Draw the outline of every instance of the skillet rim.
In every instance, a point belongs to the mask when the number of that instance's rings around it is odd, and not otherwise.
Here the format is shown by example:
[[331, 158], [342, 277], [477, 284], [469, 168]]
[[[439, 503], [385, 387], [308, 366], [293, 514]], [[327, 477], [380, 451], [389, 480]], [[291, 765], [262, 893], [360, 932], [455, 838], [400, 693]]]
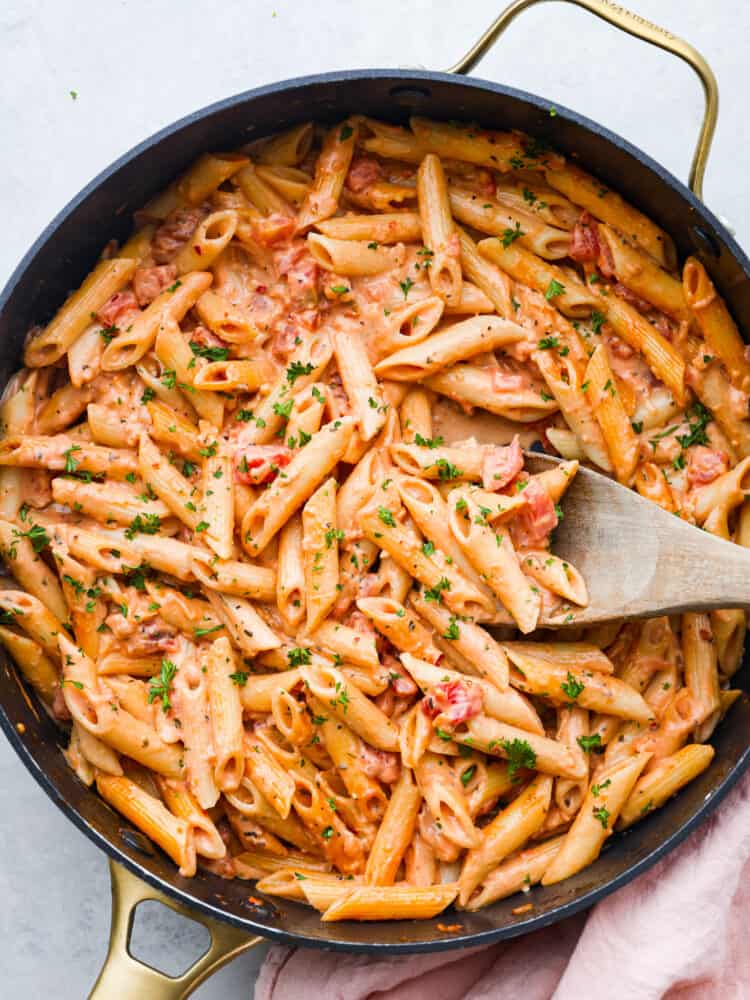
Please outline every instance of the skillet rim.
[[[710, 792], [695, 813], [643, 857], [607, 881], [546, 912], [504, 926], [425, 941], [356, 942], [331, 940], [281, 929], [230, 912], [194, 896], [141, 865], [99, 832], [66, 800], [49, 774], [41, 767], [7, 715], [4, 702], [0, 701], [0, 724], [13, 749], [45, 793], [80, 831], [108, 856], [155, 889], [202, 914], [279, 943], [348, 953], [397, 955], [426, 953], [478, 946], [512, 938], [549, 926], [588, 908], [636, 878], [673, 850], [711, 814], [750, 766], [750, 744], [729, 771]], [[0, 315], [38, 253], [53, 240], [59, 228], [85, 201], [123, 167], [147, 151], [156, 149], [164, 139], [206, 118], [264, 97], [314, 85], [345, 85], [348, 81], [374, 79], [393, 80], [394, 87], [406, 80], [416, 84], [449, 83], [526, 103], [547, 115], [553, 106], [558, 116], [608, 142], [643, 165], [682, 198], [714, 236], [718, 238], [750, 281], [750, 261], [728, 229], [682, 181], [628, 140], [591, 119], [555, 102], [519, 89], [473, 77], [429, 70], [376, 68], [338, 71], [285, 79], [221, 99], [168, 124], [132, 147], [100, 172], [71, 199], [42, 230], [12, 272], [0, 295]], [[361, 930], [377, 933], [377, 925], [365, 923]]]

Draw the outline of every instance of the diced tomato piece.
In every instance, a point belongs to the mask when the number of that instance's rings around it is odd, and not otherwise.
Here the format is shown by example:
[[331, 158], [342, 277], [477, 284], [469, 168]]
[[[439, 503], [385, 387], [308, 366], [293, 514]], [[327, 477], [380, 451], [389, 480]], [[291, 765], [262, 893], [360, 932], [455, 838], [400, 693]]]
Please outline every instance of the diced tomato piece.
[[491, 491], [498, 491], [514, 480], [523, 468], [523, 455], [517, 434], [510, 445], [493, 447], [485, 453], [482, 466], [482, 482], [485, 489]]
[[479, 686], [463, 680], [443, 681], [430, 690], [422, 702], [422, 710], [433, 719], [442, 714], [451, 724], [458, 725], [482, 713], [483, 705], [483, 699], [482, 692]]
[[526, 504], [511, 524], [511, 531], [515, 539], [521, 547], [536, 547], [545, 543], [550, 533], [558, 525], [558, 516], [551, 498], [535, 479], [530, 479], [523, 492]]
[[599, 256], [600, 244], [596, 222], [588, 212], [583, 211], [571, 234], [569, 256], [573, 259], [580, 262], [595, 262]]
[[119, 326], [123, 316], [138, 311], [138, 302], [133, 291], [125, 290], [114, 294], [97, 313], [97, 319], [107, 327]]
[[268, 445], [247, 445], [237, 452], [235, 458], [235, 481], [247, 485], [260, 485], [273, 481], [278, 473], [279, 469], [288, 465], [292, 457], [290, 449], [284, 446]]
[[729, 467], [729, 456], [723, 451], [700, 445], [690, 448], [688, 461], [687, 474], [688, 481], [692, 486], [704, 485], [711, 482], [728, 471]]
[[136, 269], [133, 281], [133, 286], [138, 305], [142, 307], [148, 305], [155, 299], [167, 288], [173, 284], [177, 276], [177, 268], [171, 264]]
[[164, 264], [169, 263], [193, 233], [199, 223], [206, 213], [201, 207], [183, 209], [177, 209], [170, 213], [154, 234], [151, 244], [151, 250], [154, 261], [158, 264]]
[[346, 180], [346, 186], [352, 191], [356, 193], [363, 191], [373, 183], [381, 178], [382, 174], [382, 167], [376, 160], [365, 157], [358, 157], [353, 160]]
[[614, 285], [613, 290], [616, 295], [631, 305], [640, 312], [644, 313], [651, 311], [653, 307], [649, 302], [642, 298], [619, 282]]

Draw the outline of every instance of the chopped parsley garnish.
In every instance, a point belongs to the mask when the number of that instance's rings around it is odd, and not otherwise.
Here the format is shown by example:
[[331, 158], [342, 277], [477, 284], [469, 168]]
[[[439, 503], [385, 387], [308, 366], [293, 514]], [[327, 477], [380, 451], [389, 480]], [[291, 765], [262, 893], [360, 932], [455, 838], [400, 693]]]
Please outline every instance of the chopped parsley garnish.
[[65, 466], [64, 471], [69, 474], [75, 473], [79, 463], [73, 456], [74, 453], [82, 450], [81, 446], [73, 445], [63, 453], [65, 458]]
[[310, 374], [314, 371], [314, 367], [312, 363], [308, 363], [304, 364], [298, 361], [292, 361], [286, 372], [286, 380], [293, 385], [297, 378]]
[[399, 286], [401, 289], [405, 299], [407, 299], [410, 291], [414, 284], [411, 278], [407, 276], [404, 281], [399, 281]]
[[353, 134], [353, 129], [346, 123], [341, 129], [339, 135], [340, 141], [345, 141], [350, 138]]
[[561, 684], [562, 691], [571, 702], [575, 702], [579, 696], [585, 689], [585, 685], [577, 680], [569, 670], [567, 676], [567, 680]]
[[159, 677], [151, 677], [148, 693], [148, 703], [151, 704], [157, 699], [161, 699], [163, 712], [167, 712], [171, 707], [171, 702], [169, 697], [170, 687], [177, 671], [176, 665], [171, 660], [163, 659], [161, 665], [161, 671]]
[[434, 554], [435, 550], [435, 546], [433, 542], [428, 540], [423, 543], [421, 547], [424, 554], [428, 556]]
[[507, 755], [508, 763], [508, 773], [511, 781], [515, 783], [519, 780], [519, 772], [524, 769], [535, 770], [537, 760], [535, 752], [527, 741], [516, 738], [512, 741], [504, 740], [501, 744]]
[[597, 310], [593, 310], [591, 314], [591, 323], [592, 329], [595, 334], [599, 334], [602, 326], [606, 321], [606, 316]]
[[229, 675], [230, 679], [239, 687], [244, 687], [247, 682], [249, 674], [243, 671], [237, 671]]
[[194, 628], [194, 635], [197, 639], [219, 631], [223, 628], [223, 625], [219, 624], [211, 627], [201, 628]]
[[547, 350], [559, 347], [559, 339], [555, 336], [548, 336], [541, 339], [538, 343], [538, 347], [543, 350]]
[[552, 278], [545, 292], [545, 299], [549, 301], [564, 294], [566, 286]]
[[424, 599], [429, 602], [438, 603], [442, 602], [442, 592], [451, 589], [451, 583], [446, 577], [442, 577], [434, 587], [423, 591]]
[[593, 815], [601, 824], [604, 829], [607, 829], [610, 816], [610, 812], [604, 807], [599, 807], [592, 810]]
[[522, 231], [518, 222], [515, 223], [515, 228], [506, 228], [503, 233], [500, 239], [504, 248], [509, 248], [515, 240], [525, 235], [524, 231]]
[[150, 535], [158, 534], [161, 528], [161, 519], [158, 515], [152, 514], [137, 514], [125, 532], [126, 537], [131, 540], [139, 533]]
[[311, 648], [295, 647], [287, 651], [287, 659], [290, 667], [295, 667], [311, 664]]
[[388, 526], [395, 527], [395, 522], [392, 511], [382, 506], [378, 506], [377, 511], [378, 516], [381, 522]]
[[460, 478], [462, 474], [462, 470], [443, 458], [439, 458], [435, 464], [438, 470], [438, 474], [441, 481], [445, 482]]
[[325, 533], [325, 544], [327, 549], [331, 548], [334, 542], [339, 542], [344, 540], [344, 531], [341, 529], [330, 528]]
[[600, 734], [596, 733], [589, 736], [581, 736], [576, 739], [581, 748], [586, 754], [603, 752], [603, 749]]
[[457, 621], [456, 616], [452, 615], [450, 619], [450, 622], [446, 630], [443, 634], [444, 639], [455, 640], [459, 639], [460, 635], [459, 627]]
[[204, 358], [212, 362], [224, 361], [228, 360], [229, 352], [228, 348], [204, 346], [192, 340], [188, 342], [193, 354], [197, 357]]
[[418, 446], [426, 447], [430, 449], [435, 449], [443, 445], [444, 441], [443, 437], [429, 438], [424, 438], [421, 434], [416, 433], [414, 438], [415, 442]]
[[476, 771], [476, 765], [472, 764], [469, 768], [462, 772], [460, 780], [464, 788], [468, 786], [472, 779]]
[[687, 448], [693, 445], [709, 445], [709, 440], [704, 428], [713, 420], [712, 413], [701, 402], [696, 401], [687, 413], [689, 424], [688, 434], [676, 436], [678, 441], [682, 448]]

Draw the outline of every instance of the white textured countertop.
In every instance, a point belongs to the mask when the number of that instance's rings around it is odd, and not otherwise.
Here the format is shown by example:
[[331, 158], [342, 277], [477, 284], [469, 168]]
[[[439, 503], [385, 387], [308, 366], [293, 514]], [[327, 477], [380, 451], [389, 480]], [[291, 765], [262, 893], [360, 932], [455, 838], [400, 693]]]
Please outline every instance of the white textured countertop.
[[[380, 0], [376, 3], [336, 0], [224, 0], [223, 4], [201, 0], [97, 0], [5, 0], [0, 6], [0, 176], [0, 213], [4, 237], [0, 244], [0, 286], [46, 222], [92, 177], [136, 142], [184, 114], [236, 92], [296, 75], [367, 66], [424, 66], [440, 70], [456, 61], [498, 13], [504, 0]], [[0, 996], [13, 1000], [24, 996], [74, 1000], [86, 996], [105, 953], [109, 923], [109, 894], [106, 858], [54, 808], [0, 737], [0, 971]], [[557, 3], [543, 5], [521, 17], [478, 70], [477, 75], [526, 89], [595, 118], [634, 142], [682, 178], [686, 176], [702, 110], [701, 90], [690, 69], [661, 52], [620, 34], [580, 10]], [[706, 203], [732, 223], [741, 243], [750, 248], [750, 203], [744, 194], [750, 166], [750, 134], [746, 106], [750, 7], [736, 0], [706, 5], [698, 0], [632, 0], [636, 11], [692, 42], [707, 57], [718, 77], [723, 106], [705, 186]], [[157, 910], [144, 918], [142, 932], [150, 958], [171, 969], [202, 937], [187, 924], [176, 930]], [[195, 994], [203, 999], [250, 997], [261, 954], [257, 948], [220, 972]]]

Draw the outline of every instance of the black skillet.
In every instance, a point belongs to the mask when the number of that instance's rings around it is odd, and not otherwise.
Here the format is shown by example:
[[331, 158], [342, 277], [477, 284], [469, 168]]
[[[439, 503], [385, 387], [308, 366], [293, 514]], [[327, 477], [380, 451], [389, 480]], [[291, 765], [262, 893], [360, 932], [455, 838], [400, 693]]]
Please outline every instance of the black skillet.
[[[304, 120], [339, 121], [352, 111], [401, 123], [411, 115], [474, 121], [491, 128], [516, 128], [544, 139], [581, 162], [673, 235], [680, 255], [697, 254], [703, 261], [742, 329], [750, 329], [750, 262], [721, 223], [701, 204], [700, 185], [716, 118], [718, 95], [713, 74], [700, 55], [684, 42], [606, 0], [569, 0], [625, 31], [681, 57], [699, 74], [706, 96], [706, 112], [690, 176], [692, 191], [643, 153], [603, 127], [579, 115], [530, 94], [488, 82], [463, 77], [516, 15], [539, 0], [514, 0], [469, 54], [448, 73], [381, 69], [333, 73], [285, 81], [235, 96], [188, 116], [141, 143], [93, 180], [48, 226], [22, 260], [0, 297], [0, 385], [18, 368], [26, 329], [51, 317], [70, 289], [79, 285], [108, 239], [127, 237], [133, 213], [203, 151], [229, 149]], [[289, 944], [388, 955], [474, 946], [516, 936], [560, 920], [599, 901], [666, 855], [708, 816], [748, 766], [749, 701], [741, 697], [714, 735], [716, 754], [710, 768], [673, 799], [622, 836], [613, 837], [597, 862], [573, 878], [550, 888], [535, 887], [523, 900], [533, 907], [517, 915], [518, 897], [499, 902], [477, 913], [452, 913], [423, 922], [321, 924], [316, 913], [294, 902], [254, 898], [252, 884], [201, 873], [190, 881], [179, 877], [173, 864], [72, 774], [60, 754], [61, 734], [26, 694], [11, 663], [5, 659], [0, 702], [0, 723], [18, 755], [52, 800], [112, 861], [114, 907], [110, 955], [93, 993], [100, 999], [184, 997], [219, 965], [264, 937]], [[156, 898], [206, 924], [212, 935], [211, 950], [179, 979], [170, 979], [129, 957], [127, 946], [134, 907], [145, 898]], [[747, 656], [735, 684], [747, 690], [750, 674]]]

